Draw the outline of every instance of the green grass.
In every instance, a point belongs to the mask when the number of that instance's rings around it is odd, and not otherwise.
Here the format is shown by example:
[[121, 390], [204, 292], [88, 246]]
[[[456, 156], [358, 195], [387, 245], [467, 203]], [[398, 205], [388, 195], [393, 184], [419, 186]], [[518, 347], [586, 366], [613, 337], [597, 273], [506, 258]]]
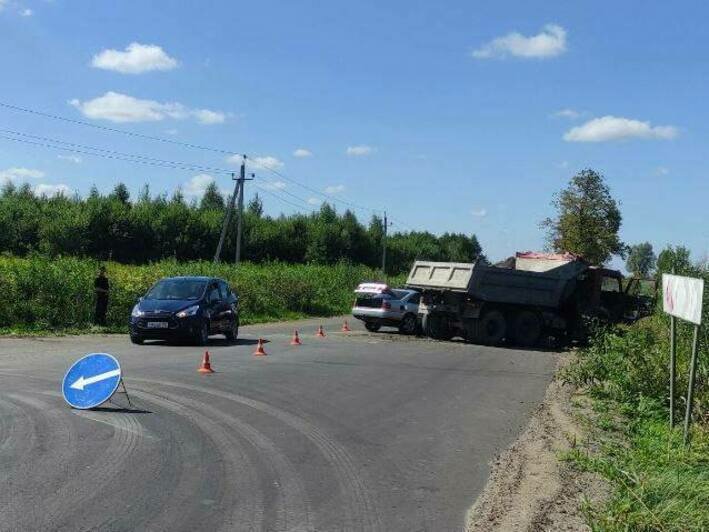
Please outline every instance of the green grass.
[[[566, 453], [563, 457], [580, 469], [597, 473], [608, 481], [613, 490], [609, 501], [593, 505], [587, 502], [582, 508], [592, 529], [599, 531], [690, 531], [709, 530], [709, 413], [709, 364], [705, 355], [700, 359], [694, 408], [696, 422], [692, 428], [690, 448], [683, 447], [681, 426], [671, 431], [668, 425], [668, 321], [665, 315], [658, 314], [633, 325], [599, 331], [586, 349], [579, 351], [577, 360], [562, 373], [565, 379], [586, 389], [591, 400], [592, 411], [588, 416], [591, 429], [589, 444]], [[690, 328], [683, 325], [680, 329], [678, 343], [678, 408], [674, 417], [681, 423], [684, 416], [684, 404], [680, 396], [686, 392], [689, 354]], [[706, 355], [707, 346], [703, 343], [700, 349]]]
[[[99, 263], [91, 259], [67, 258], [50, 259], [40, 256], [25, 258], [0, 255], [0, 290], [3, 300], [0, 310], [0, 334], [45, 334], [49, 332], [68, 334], [83, 332], [126, 332], [129, 313], [138, 298], [159, 278], [178, 275], [208, 275], [226, 279], [239, 294], [243, 324], [294, 319], [310, 316], [329, 316], [349, 312], [353, 299], [352, 289], [361, 281], [381, 279], [379, 272], [361, 265], [340, 264], [332, 266], [301, 264], [297, 265], [278, 263], [258, 264], [243, 263], [238, 266], [200, 261], [184, 263], [169, 260], [140, 266], [106, 263], [111, 290], [106, 328], [98, 328], [91, 325], [94, 301], [93, 282]], [[388, 280], [395, 285], [404, 281], [402, 277]]]

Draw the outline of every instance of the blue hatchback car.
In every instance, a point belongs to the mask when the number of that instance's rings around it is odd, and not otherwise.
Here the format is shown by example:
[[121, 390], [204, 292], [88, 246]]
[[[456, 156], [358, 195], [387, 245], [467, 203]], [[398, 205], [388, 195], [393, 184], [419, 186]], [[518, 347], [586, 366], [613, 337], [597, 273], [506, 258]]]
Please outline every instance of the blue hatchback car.
[[218, 278], [192, 276], [164, 278], [155, 283], [145, 295], [140, 298], [132, 310], [129, 322], [131, 342], [141, 345], [145, 339], [190, 340], [205, 346], [211, 334], [223, 334], [229, 342], [237, 340], [239, 325], [239, 300], [237, 295], [224, 280]]

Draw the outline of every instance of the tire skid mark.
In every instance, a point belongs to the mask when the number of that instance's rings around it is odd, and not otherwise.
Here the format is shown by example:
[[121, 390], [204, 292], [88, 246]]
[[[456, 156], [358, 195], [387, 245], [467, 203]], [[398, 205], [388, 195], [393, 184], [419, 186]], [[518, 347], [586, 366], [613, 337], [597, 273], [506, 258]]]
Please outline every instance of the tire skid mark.
[[[29, 419], [32, 426], [28, 431], [26, 422], [18, 420], [21, 418], [30, 418], [27, 412], [10, 401], [0, 398], [0, 411], [5, 412], [12, 412], [8, 415], [4, 414], [0, 417], [0, 434], [2, 434], [2, 440], [0, 443], [0, 461], [5, 453], [12, 456], [12, 460], [16, 461], [18, 456], [29, 452], [29, 447], [25, 442], [32, 439], [35, 435], [34, 429], [35, 419]], [[31, 433], [31, 437], [23, 438], [21, 433]], [[18, 447], [23, 450], [18, 452]]]
[[313, 443], [320, 451], [333, 468], [339, 485], [347, 504], [344, 510], [344, 530], [361, 530], [376, 531], [382, 529], [381, 521], [376, 508], [367, 491], [366, 487], [357, 472], [357, 468], [352, 458], [346, 450], [335, 442], [332, 438], [304, 419], [263, 402], [233, 393], [186, 384], [168, 381], [144, 379], [137, 378], [129, 380], [148, 384], [159, 385], [189, 390], [226, 399], [247, 406], [276, 418], [299, 432]]
[[[222, 501], [224, 507], [230, 510], [219, 529], [226, 530], [244, 529], [244, 524], [248, 530], [260, 530], [263, 519], [263, 504], [260, 493], [250, 488], [258, 484], [258, 480], [254, 474], [252, 465], [249, 459], [235, 444], [235, 440], [218, 424], [200, 415], [195, 415], [195, 411], [167, 397], [154, 392], [141, 391], [132, 386], [131, 391], [133, 395], [179, 415], [198, 427], [215, 445], [224, 462], [226, 477], [225, 481], [226, 489], [222, 489], [221, 497], [226, 497], [227, 501]], [[194, 491], [190, 490], [186, 492], [188, 500], [194, 498]], [[177, 499], [173, 503], [184, 506], [184, 501]], [[235, 489], [240, 480], [245, 489]], [[171, 517], [174, 512], [170, 511]]]
[[271, 472], [271, 476], [278, 480], [279, 503], [276, 510], [277, 514], [275, 526], [275, 530], [297, 530], [301, 531], [314, 530], [310, 520], [310, 503], [303, 485], [291, 464], [281, 451], [276, 448], [272, 441], [248, 424], [229, 414], [210, 408], [204, 403], [178, 395], [161, 391], [161, 395], [201, 413], [201, 415], [217, 419], [220, 423], [234, 430], [260, 452], [266, 455], [264, 462]]
[[[52, 407], [40, 399], [17, 393], [11, 393], [6, 395], [12, 401], [17, 402], [40, 413], [42, 418], [49, 420], [48, 427], [48, 434], [42, 436], [42, 440], [47, 440], [48, 444], [40, 457], [31, 459], [31, 469], [46, 473], [45, 463], [55, 466], [60, 461], [58, 457], [63, 461], [76, 454], [76, 436], [65, 413], [57, 414]], [[71, 453], [65, 453], [68, 449]]]
[[112, 437], [109, 444], [91, 465], [68, 480], [56, 493], [52, 498], [46, 501], [42, 510], [42, 516], [44, 521], [55, 528], [76, 512], [84, 509], [85, 503], [96, 497], [100, 497], [105, 489], [109, 489], [114, 478], [119, 475], [124, 468], [126, 462], [137, 446], [141, 429], [141, 425], [131, 416], [119, 415], [115, 424], [125, 427], [126, 431], [112, 427]]
[[14, 515], [17, 511], [14, 504], [13, 495], [17, 488], [12, 480], [18, 464], [22, 464], [32, 460], [25, 457], [34, 450], [37, 443], [38, 426], [37, 417], [28, 412], [26, 408], [22, 408], [10, 401], [0, 398], [0, 409], [4, 411], [11, 411], [16, 413], [12, 415], [12, 420], [4, 425], [8, 432], [0, 449], [0, 472], [2, 480], [2, 488], [0, 488], [0, 514], [7, 515]]

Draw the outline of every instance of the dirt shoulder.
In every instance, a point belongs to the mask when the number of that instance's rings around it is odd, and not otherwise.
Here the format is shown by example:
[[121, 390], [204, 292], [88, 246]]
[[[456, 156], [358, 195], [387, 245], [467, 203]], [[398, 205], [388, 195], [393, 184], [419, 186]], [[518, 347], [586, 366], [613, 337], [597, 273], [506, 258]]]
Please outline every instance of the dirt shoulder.
[[573, 388], [563, 384], [558, 377], [559, 370], [569, 363], [571, 355], [561, 354], [558, 361], [557, 375], [547, 389], [544, 401], [535, 412], [528, 426], [515, 443], [493, 460], [490, 478], [483, 492], [468, 512], [466, 532], [561, 530], [589, 530], [580, 509], [584, 496], [596, 502], [606, 496], [607, 488], [598, 478], [590, 474], [576, 472], [567, 464], [558, 459], [559, 453], [570, 449], [584, 439], [584, 432], [572, 413]]

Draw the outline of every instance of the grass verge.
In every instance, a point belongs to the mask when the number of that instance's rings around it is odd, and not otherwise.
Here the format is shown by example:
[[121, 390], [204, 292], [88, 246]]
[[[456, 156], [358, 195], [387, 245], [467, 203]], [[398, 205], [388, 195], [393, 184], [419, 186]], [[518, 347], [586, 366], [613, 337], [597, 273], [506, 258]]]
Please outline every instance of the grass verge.
[[[111, 288], [106, 328], [91, 325], [94, 304], [93, 281], [99, 265], [98, 261], [70, 257], [50, 259], [40, 256], [22, 258], [0, 255], [0, 291], [3, 295], [3, 303], [0, 307], [0, 334], [22, 335], [127, 332], [127, 323], [132, 307], [154, 282], [163, 277], [182, 275], [203, 275], [224, 278], [239, 293], [242, 325], [296, 319], [311, 316], [333, 316], [349, 312], [353, 299], [352, 291], [359, 282], [381, 278], [380, 272], [367, 267], [343, 263], [331, 266], [273, 263], [259, 265], [246, 263], [240, 265], [168, 261], [138, 266], [110, 262], [106, 264]], [[403, 282], [403, 278], [390, 278], [389, 282], [394, 285]]]
[[[667, 395], [667, 368], [668, 350], [666, 317], [658, 315], [634, 325], [599, 332], [588, 348], [580, 351], [576, 362], [563, 373], [565, 379], [581, 387], [591, 401], [592, 413], [586, 417], [591, 430], [588, 444], [564, 453], [562, 458], [581, 470], [597, 473], [607, 480], [612, 488], [612, 496], [600, 505], [585, 503], [583, 510], [591, 530], [606, 531], [692, 531], [709, 530], [709, 429], [706, 406], [709, 400], [706, 356], [699, 369], [694, 415], [697, 421], [692, 430], [690, 448], [683, 447], [681, 422], [684, 410], [675, 412], [675, 419], [681, 423], [671, 431], [668, 424]], [[686, 390], [689, 331], [680, 331], [678, 358], [679, 390]], [[681, 409], [685, 405], [678, 397]]]

